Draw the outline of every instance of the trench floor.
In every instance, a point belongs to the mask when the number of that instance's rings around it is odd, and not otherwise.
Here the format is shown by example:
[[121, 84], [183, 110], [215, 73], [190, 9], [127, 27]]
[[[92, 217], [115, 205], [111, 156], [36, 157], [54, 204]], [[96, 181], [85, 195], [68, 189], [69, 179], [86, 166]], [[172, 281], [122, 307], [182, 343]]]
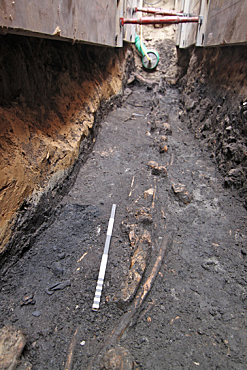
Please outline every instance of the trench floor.
[[[194, 137], [178, 118], [180, 97], [178, 90], [170, 88], [165, 89], [158, 83], [151, 87], [135, 82], [126, 89], [122, 106], [109, 113], [102, 123], [94, 148], [85, 165], [81, 168], [73, 187], [56, 209], [56, 221], [36, 239], [32, 247], [2, 278], [0, 296], [0, 325], [12, 324], [23, 329], [29, 339], [22, 357], [31, 364], [33, 370], [64, 369], [69, 347], [75, 330], [79, 330], [75, 347], [72, 369], [87, 369], [95, 356], [102, 360], [101, 347], [128, 307], [121, 307], [117, 304], [119, 295], [129, 270], [134, 248], [129, 242], [128, 225], [136, 224], [136, 231], [145, 229], [151, 234], [152, 248], [143, 280], [147, 278], [154, 263], [163, 238], [170, 231], [174, 232], [173, 244], [163, 263], [153, 286], [138, 313], [116, 344], [129, 350], [137, 369], [246, 369], [247, 316], [246, 243], [247, 239], [246, 220], [247, 214], [240, 201], [233, 193], [223, 188], [223, 181], [208, 153], [203, 151]], [[117, 205], [115, 219], [100, 307], [98, 312], [91, 311], [112, 203]], [[151, 160], [166, 168], [167, 175], [151, 169], [148, 164]], [[167, 151], [160, 153], [159, 141], [166, 140], [161, 136], [167, 136]], [[50, 294], [49, 288], [64, 281], [64, 286]], [[181, 193], [175, 194], [172, 185], [183, 184]], [[21, 304], [26, 295], [32, 296], [30, 304]], [[144, 197], [144, 192], [153, 188], [153, 196]], [[150, 218], [137, 217], [144, 211]], [[98, 361], [94, 369], [101, 368]]]

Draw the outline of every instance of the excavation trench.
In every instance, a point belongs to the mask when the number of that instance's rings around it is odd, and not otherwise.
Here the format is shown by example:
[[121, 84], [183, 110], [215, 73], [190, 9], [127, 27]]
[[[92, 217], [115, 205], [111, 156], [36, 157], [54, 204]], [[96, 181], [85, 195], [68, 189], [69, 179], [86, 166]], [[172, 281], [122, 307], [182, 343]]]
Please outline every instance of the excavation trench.
[[[161, 58], [161, 65], [154, 74], [148, 75], [142, 70], [136, 57], [136, 69], [118, 101], [112, 102], [111, 111], [101, 118], [97, 139], [85, 162], [80, 167], [73, 185], [59, 198], [47, 217], [53, 220], [33, 238], [23, 256], [5, 270], [1, 277], [0, 306], [0, 325], [5, 326], [10, 324], [24, 331], [27, 342], [22, 355], [20, 368], [45, 369], [75, 369], [96, 368], [109, 369], [109, 363], [118, 359], [126, 368], [151, 369], [214, 369], [244, 369], [246, 365], [246, 288], [246, 210], [238, 189], [226, 187], [226, 177], [220, 173], [214, 152], [202, 145], [194, 133], [198, 115], [206, 109], [201, 101], [195, 99], [196, 94], [210, 94], [211, 80], [205, 73], [203, 82], [196, 79], [202, 72], [195, 69], [195, 82], [186, 71], [198, 55], [192, 53], [177, 69], [177, 53], [174, 43], [171, 39], [157, 45]], [[117, 205], [108, 261], [99, 310], [92, 312], [92, 307], [112, 203]], [[159, 266], [151, 289], [129, 322], [124, 321], [142, 291], [143, 284], [152, 276], [154, 266]], [[170, 232], [173, 236], [173, 242], [160, 265], [156, 263], [164, 239]], [[214, 97], [211, 93], [207, 112], [214, 114]], [[235, 108], [228, 98], [229, 120]], [[236, 94], [235, 99], [243, 106], [244, 92], [241, 96]], [[113, 336], [120, 328], [119, 323], [125, 323], [121, 335]], [[183, 75], [182, 83], [178, 84], [178, 77]], [[188, 97], [195, 102], [189, 106]], [[116, 351], [108, 352], [111, 346]]]

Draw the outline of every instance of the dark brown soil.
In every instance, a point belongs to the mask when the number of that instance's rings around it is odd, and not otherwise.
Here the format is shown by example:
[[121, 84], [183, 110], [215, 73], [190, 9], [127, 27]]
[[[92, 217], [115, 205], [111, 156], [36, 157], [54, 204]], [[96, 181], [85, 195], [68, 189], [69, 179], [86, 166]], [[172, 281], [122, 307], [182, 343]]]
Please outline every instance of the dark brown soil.
[[192, 52], [188, 68], [188, 72], [182, 80], [183, 92], [182, 102], [184, 106], [180, 116], [181, 120], [185, 122], [195, 132], [195, 136], [201, 140], [201, 147], [208, 150], [211, 154], [211, 158], [218, 165], [220, 172], [224, 178], [224, 185], [229, 188], [236, 189], [247, 205], [247, 184], [246, 180], [247, 170], [247, 143], [246, 139], [247, 129], [247, 87], [246, 83], [247, 71], [247, 46], [233, 46], [230, 47], [199, 49]]

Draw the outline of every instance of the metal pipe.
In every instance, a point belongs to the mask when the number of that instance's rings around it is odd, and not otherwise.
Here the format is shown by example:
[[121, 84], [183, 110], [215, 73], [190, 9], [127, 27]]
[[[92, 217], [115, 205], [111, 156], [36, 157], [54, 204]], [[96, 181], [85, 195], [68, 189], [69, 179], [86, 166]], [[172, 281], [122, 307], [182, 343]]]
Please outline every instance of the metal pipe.
[[198, 22], [200, 18], [198, 17], [186, 17], [172, 16], [169, 16], [165, 17], [145, 17], [137, 19], [130, 19], [120, 18], [120, 25], [122, 26], [125, 24], [142, 24], [146, 25], [157, 24], [174, 24], [181, 23]]
[[177, 16], [183, 16], [187, 15], [185, 13], [177, 12], [171, 10], [167, 10], [160, 8], [149, 8], [141, 7], [137, 8], [136, 6], [135, 11], [135, 12], [139, 12], [137, 11], [153, 14], [160, 15]]

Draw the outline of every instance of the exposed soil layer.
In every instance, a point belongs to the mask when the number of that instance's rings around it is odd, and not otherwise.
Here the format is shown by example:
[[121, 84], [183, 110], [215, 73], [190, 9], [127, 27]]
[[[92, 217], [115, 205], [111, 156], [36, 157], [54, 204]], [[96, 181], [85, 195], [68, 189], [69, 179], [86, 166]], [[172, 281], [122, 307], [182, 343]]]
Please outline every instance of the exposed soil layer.
[[122, 93], [122, 86], [128, 75], [128, 69], [133, 68], [133, 56], [130, 48], [126, 46], [120, 49], [98, 47], [25, 37], [8, 35], [0, 37], [0, 111], [1, 115], [0, 132], [0, 207], [1, 211], [0, 232], [0, 254], [16, 255], [29, 245], [31, 236], [47, 221], [51, 219], [52, 209], [72, 180], [71, 173], [76, 173], [74, 166], [80, 156], [80, 161], [85, 160], [89, 147], [94, 141], [101, 112], [107, 109], [102, 107], [110, 98]]
[[[174, 42], [169, 41], [168, 45], [158, 44], [161, 60], [160, 69], [148, 78], [153, 81], [141, 83], [134, 79], [125, 91], [121, 107], [116, 107], [102, 121], [96, 143], [85, 164], [81, 167], [74, 185], [54, 211], [55, 221], [33, 241], [29, 251], [1, 277], [0, 308], [0, 325], [12, 323], [27, 334], [27, 345], [23, 355], [23, 363], [31, 363], [34, 370], [64, 369], [72, 339], [76, 331], [72, 369], [88, 369], [93, 362], [92, 369], [108, 368], [111, 356], [118, 358], [124, 355], [127, 366], [142, 369], [246, 369], [247, 312], [246, 249], [247, 232], [246, 227], [246, 211], [236, 193], [224, 187], [224, 179], [207, 151], [202, 150], [199, 142], [179, 117], [182, 107], [180, 100], [184, 99], [177, 88], [172, 88], [166, 82], [167, 76], [174, 76], [174, 70], [170, 71], [165, 55], [176, 55]], [[168, 252], [148, 296], [126, 330], [112, 344], [115, 352], [107, 352], [107, 342], [113, 330], [131, 305], [131, 299], [123, 303], [123, 290], [131, 274], [135, 253], [140, 246], [139, 240], [150, 239], [143, 251], [146, 267], [141, 260], [139, 271], [141, 286], [148, 277], [156, 260], [162, 242], [169, 231], [174, 233], [172, 248]], [[98, 312], [91, 311], [112, 203], [117, 204], [115, 220], [100, 308]], [[60, 289], [52, 291], [61, 282]], [[195, 120], [199, 115], [194, 110]], [[137, 286], [135, 293], [141, 289]]]
[[191, 56], [189, 60], [189, 65], [187, 73], [182, 80], [184, 109], [180, 114], [181, 119], [195, 132], [195, 136], [201, 140], [201, 146], [208, 150], [211, 154], [211, 158], [216, 162], [223, 177], [225, 186], [228, 187], [238, 189], [239, 195], [243, 198], [243, 202], [247, 205], [247, 184], [246, 180], [247, 172], [247, 87], [246, 79], [247, 75], [247, 46], [236, 46], [232, 47], [197, 49], [191, 51]]

